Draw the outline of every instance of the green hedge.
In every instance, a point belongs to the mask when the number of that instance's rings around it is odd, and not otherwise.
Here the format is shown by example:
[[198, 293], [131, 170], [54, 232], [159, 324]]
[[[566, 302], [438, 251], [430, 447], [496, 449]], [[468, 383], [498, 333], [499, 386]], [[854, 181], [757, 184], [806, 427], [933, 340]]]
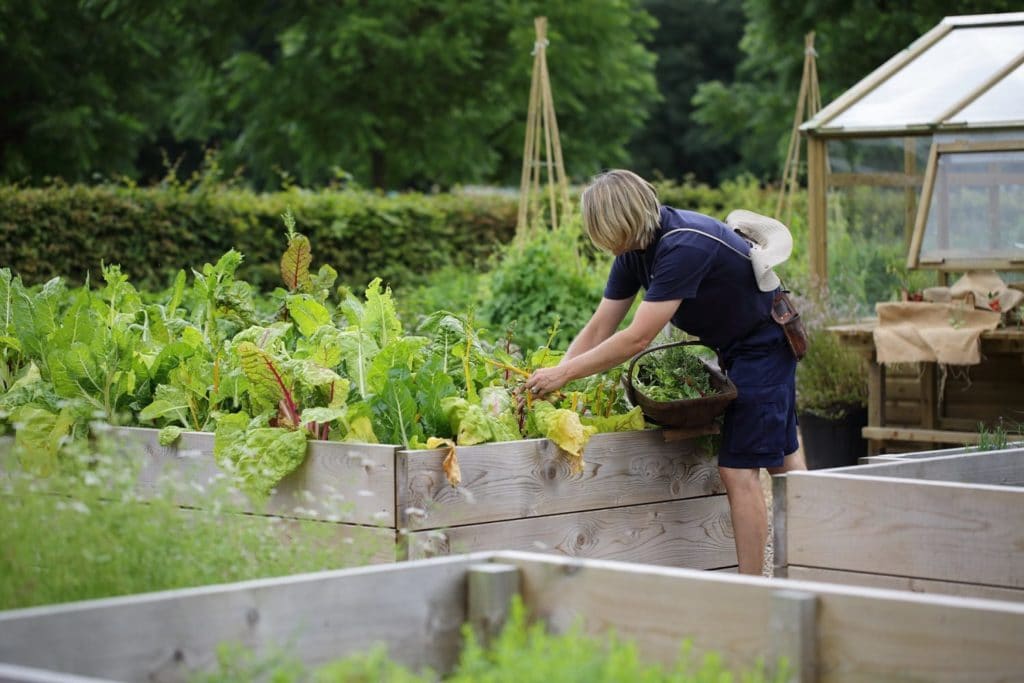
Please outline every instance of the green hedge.
[[257, 194], [240, 190], [189, 192], [180, 190], [74, 186], [30, 189], [0, 186], [0, 266], [11, 268], [27, 282], [38, 283], [59, 275], [78, 283], [98, 274], [100, 263], [119, 263], [134, 282], [162, 288], [171, 272], [212, 262], [233, 246], [245, 255], [244, 277], [271, 289], [278, 284], [277, 264], [285, 247], [285, 232], [280, 215], [289, 208], [297, 218], [297, 229], [311, 239], [315, 266], [328, 263], [338, 270], [341, 282], [360, 287], [377, 275], [390, 284], [415, 282], [442, 265], [472, 266], [481, 263], [497, 244], [510, 240], [515, 230], [516, 199], [498, 196], [400, 194], [389, 196], [363, 191], [307, 191], [298, 189], [272, 194]]

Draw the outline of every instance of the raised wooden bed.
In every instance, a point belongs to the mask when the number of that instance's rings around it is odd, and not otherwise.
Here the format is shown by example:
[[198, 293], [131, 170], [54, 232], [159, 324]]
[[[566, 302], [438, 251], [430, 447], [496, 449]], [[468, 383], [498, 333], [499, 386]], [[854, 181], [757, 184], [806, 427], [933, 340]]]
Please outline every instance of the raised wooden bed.
[[[544, 551], [570, 556], [615, 559], [705, 569], [727, 568], [737, 565], [729, 511], [715, 461], [697, 450], [693, 441], [666, 441], [661, 430], [594, 435], [586, 449], [584, 472], [574, 475], [552, 441], [537, 439], [458, 448], [463, 485], [451, 488], [442, 470], [443, 451], [405, 451], [393, 446], [313, 442], [303, 467], [285, 479], [260, 513], [332, 523], [365, 534], [369, 530], [389, 540], [374, 557], [379, 561], [400, 560], [459, 552], [502, 549]], [[187, 432], [174, 447], [159, 446], [156, 429], [124, 429], [124, 440], [149, 454], [141, 485], [151, 489], [164, 474], [186, 483], [179, 495], [181, 504], [202, 507], [205, 486], [223, 476], [212, 457], [213, 435]], [[243, 497], [234, 499], [240, 510], [255, 511]]]
[[791, 473], [774, 478], [775, 516], [775, 557], [777, 574], [796, 578], [1007, 600], [1024, 600], [1024, 447], [996, 451], [978, 451], [919, 458], [909, 456], [871, 464], [825, 471]]
[[696, 658], [716, 650], [732, 668], [750, 667], [760, 659], [772, 667], [781, 656], [789, 660], [792, 681], [869, 681], [908, 680], [985, 682], [1019, 680], [1024, 664], [1020, 639], [1024, 629], [1024, 606], [1014, 603], [711, 573], [613, 562], [505, 552], [483, 553], [4, 612], [0, 613], [0, 677], [7, 681], [68, 680], [68, 674], [124, 681], [179, 681], [214, 665], [218, 643], [239, 642], [263, 654], [280, 648], [312, 667], [384, 644], [393, 659], [410, 666], [449, 671], [459, 654], [461, 624], [468, 622], [487, 634], [501, 625], [509, 596], [518, 591], [531, 614], [557, 632], [580, 619], [587, 632], [601, 636], [611, 629], [636, 643], [645, 661], [674, 662], [684, 639], [691, 640]]

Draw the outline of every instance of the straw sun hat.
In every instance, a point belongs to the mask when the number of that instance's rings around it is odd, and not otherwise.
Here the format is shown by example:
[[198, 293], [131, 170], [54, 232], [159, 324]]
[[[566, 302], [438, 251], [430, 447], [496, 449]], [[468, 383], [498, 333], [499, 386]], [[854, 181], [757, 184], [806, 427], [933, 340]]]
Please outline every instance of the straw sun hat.
[[725, 223], [751, 242], [750, 258], [759, 289], [766, 292], [772, 291], [781, 285], [781, 281], [772, 269], [785, 261], [790, 257], [793, 247], [792, 235], [786, 226], [775, 219], [746, 210], [739, 209], [731, 212], [726, 219]]

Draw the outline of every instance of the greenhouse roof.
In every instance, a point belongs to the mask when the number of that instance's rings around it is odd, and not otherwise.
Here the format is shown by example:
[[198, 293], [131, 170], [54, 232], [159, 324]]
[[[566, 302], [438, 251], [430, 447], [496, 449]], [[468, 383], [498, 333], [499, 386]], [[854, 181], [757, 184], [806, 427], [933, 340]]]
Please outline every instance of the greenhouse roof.
[[1024, 12], [947, 17], [903, 51], [897, 54], [826, 107], [801, 127], [803, 131], [826, 137], [836, 136], [928, 133], [932, 131], [987, 128], [1024, 128]]

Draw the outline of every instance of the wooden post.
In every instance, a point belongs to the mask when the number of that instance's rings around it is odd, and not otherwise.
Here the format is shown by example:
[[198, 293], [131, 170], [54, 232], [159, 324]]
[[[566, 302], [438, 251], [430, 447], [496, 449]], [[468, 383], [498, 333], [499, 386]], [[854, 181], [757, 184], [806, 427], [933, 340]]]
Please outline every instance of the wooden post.
[[916, 174], [917, 169], [916, 156], [916, 137], [904, 137], [904, 171], [907, 183], [904, 193], [905, 214], [904, 229], [904, 246], [909, 249], [913, 234], [916, 215], [916, 207], [917, 189], [913, 182], [913, 178]]
[[788, 573], [787, 540], [786, 531], [786, 475], [776, 475], [771, 477], [772, 487], [772, 494], [773, 568], [773, 577], [778, 578], [786, 578]]
[[499, 634], [507, 618], [509, 604], [513, 596], [519, 592], [519, 569], [514, 565], [495, 563], [482, 563], [470, 566], [467, 570], [468, 597], [467, 620], [473, 627], [480, 642], [486, 645]]
[[920, 381], [921, 393], [920, 409], [921, 413], [921, 424], [922, 428], [930, 430], [937, 428], [940, 411], [938, 391], [937, 363], [927, 362], [923, 364]]
[[555, 228], [568, 217], [572, 209], [569, 198], [567, 177], [565, 173], [557, 121], [554, 106], [546, 57], [547, 37], [547, 21], [545, 17], [536, 17], [535, 22], [536, 39], [533, 52], [534, 60], [526, 127], [516, 235], [520, 240], [529, 232], [532, 221], [538, 219], [540, 211], [534, 208], [534, 200], [539, 198], [542, 169], [546, 169], [548, 199], [551, 227]]
[[[886, 380], [884, 364], [877, 362], [877, 354], [873, 353], [868, 365], [868, 427], [881, 427], [885, 425]], [[868, 455], [878, 455], [884, 445], [884, 441], [869, 439], [868, 444]]]
[[786, 680], [791, 683], [811, 683], [817, 680], [817, 597], [812, 593], [795, 590], [778, 590], [772, 595], [771, 612], [769, 623], [770, 639], [770, 650], [777, 659], [769, 665], [774, 667], [774, 672], [768, 677], [774, 680], [780, 667], [781, 660], [785, 659], [788, 675]]
[[811, 276], [815, 278], [819, 286], [826, 286], [828, 282], [827, 249], [827, 155], [826, 140], [812, 134], [808, 139], [808, 223], [809, 229], [808, 242], [808, 252]]

